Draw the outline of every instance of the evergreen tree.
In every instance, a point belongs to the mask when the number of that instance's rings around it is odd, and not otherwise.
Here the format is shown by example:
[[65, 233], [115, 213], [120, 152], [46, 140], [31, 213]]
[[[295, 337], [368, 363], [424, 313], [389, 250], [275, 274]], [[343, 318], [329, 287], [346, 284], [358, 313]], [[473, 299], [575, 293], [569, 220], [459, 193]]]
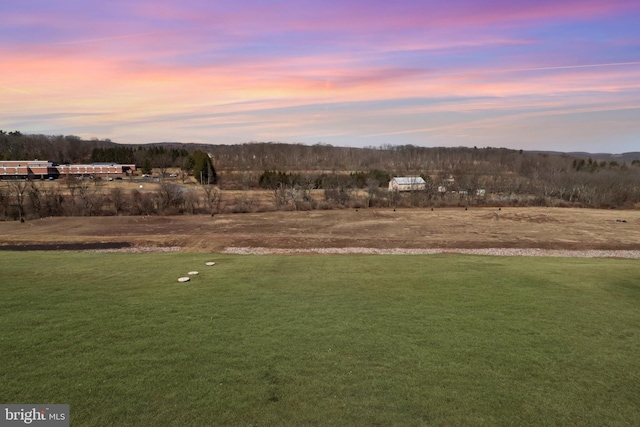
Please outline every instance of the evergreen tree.
[[202, 184], [217, 184], [217, 174], [214, 167], [210, 157], [207, 153], [197, 150], [191, 156], [193, 159], [193, 174], [196, 179]]

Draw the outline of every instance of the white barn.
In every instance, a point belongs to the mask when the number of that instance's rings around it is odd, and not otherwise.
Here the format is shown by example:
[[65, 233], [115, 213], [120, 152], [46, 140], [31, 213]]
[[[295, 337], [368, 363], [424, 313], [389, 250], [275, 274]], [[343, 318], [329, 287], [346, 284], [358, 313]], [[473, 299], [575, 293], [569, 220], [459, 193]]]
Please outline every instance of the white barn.
[[400, 192], [405, 191], [421, 191], [426, 189], [426, 183], [422, 177], [416, 176], [412, 177], [394, 177], [389, 183], [389, 191], [396, 191]]

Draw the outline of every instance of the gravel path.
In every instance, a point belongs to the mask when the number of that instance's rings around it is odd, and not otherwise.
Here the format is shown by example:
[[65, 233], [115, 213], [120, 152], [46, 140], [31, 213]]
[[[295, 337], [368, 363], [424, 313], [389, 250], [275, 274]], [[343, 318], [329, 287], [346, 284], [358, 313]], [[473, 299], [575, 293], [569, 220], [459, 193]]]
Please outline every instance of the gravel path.
[[287, 249], [256, 247], [227, 247], [223, 252], [229, 254], [258, 254], [262, 255], [269, 254], [377, 254], [410, 255], [450, 253], [496, 256], [578, 257], [583, 258], [625, 258], [640, 259], [640, 250], [557, 250], [529, 248], [525, 249], [503, 248], [469, 249], [410, 249], [404, 248], [382, 249], [358, 247], [340, 248], [321, 248]]
[[[478, 249], [444, 248], [419, 249], [401, 248], [384, 249], [361, 247], [331, 248], [277, 248], [255, 247], [228, 247], [222, 252], [228, 254], [252, 255], [287, 254], [374, 254], [397, 255], [416, 255], [450, 253], [495, 256], [520, 256], [598, 258], [617, 258], [640, 259], [640, 250], [571, 250], [528, 248], [517, 249], [513, 248], [490, 248]], [[62, 245], [42, 245], [37, 248], [26, 245], [19, 250], [89, 250], [95, 252], [120, 252], [135, 253], [158, 252], [177, 252], [182, 250], [180, 246], [163, 247], [151, 246], [116, 248], [96, 248], [79, 245], [72, 247], [66, 247]]]

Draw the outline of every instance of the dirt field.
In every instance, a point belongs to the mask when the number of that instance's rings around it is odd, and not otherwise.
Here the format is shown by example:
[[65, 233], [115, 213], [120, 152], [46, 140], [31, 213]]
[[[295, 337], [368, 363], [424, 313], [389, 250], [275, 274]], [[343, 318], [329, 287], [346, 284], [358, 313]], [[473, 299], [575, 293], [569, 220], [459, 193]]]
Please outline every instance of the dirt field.
[[290, 248], [296, 249], [315, 248], [342, 248], [355, 247], [384, 249], [399, 248], [415, 249], [438, 248], [511, 248], [640, 250], [640, 211], [624, 211], [548, 208], [503, 208], [499, 211], [488, 208], [458, 208], [433, 210], [429, 209], [362, 209], [298, 212], [281, 212], [203, 216], [149, 217], [73, 217], [49, 218], [22, 223], [14, 222], [0, 222], [0, 245], [109, 243], [127, 247], [180, 247], [184, 250], [213, 252], [235, 247]]

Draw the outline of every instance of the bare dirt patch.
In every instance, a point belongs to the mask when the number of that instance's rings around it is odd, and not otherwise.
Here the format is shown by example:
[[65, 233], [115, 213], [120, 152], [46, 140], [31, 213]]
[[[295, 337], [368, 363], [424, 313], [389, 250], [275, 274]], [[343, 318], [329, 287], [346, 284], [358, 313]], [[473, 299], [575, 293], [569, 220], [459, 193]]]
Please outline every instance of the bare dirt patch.
[[167, 248], [180, 247], [184, 250], [215, 252], [231, 247], [286, 249], [334, 248], [411, 249], [470, 249], [503, 248], [521, 249], [530, 248], [568, 250], [640, 250], [640, 211], [626, 211], [548, 208], [503, 208], [499, 211], [490, 208], [456, 209], [428, 209], [361, 209], [295, 212], [277, 212], [205, 216], [129, 217], [73, 217], [49, 218], [22, 223], [14, 222], [0, 222], [0, 245], [58, 244], [77, 244], [127, 242], [134, 248], [152, 247]]

